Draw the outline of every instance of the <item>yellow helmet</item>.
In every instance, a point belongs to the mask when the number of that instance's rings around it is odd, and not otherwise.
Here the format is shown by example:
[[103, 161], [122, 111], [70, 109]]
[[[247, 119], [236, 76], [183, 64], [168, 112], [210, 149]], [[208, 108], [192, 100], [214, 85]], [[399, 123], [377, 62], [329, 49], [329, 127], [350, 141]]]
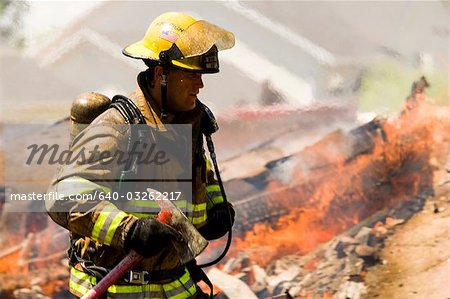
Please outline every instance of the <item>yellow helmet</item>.
[[138, 59], [147, 59], [157, 61], [163, 64], [170, 64], [174, 66], [185, 70], [203, 73], [214, 73], [219, 71], [217, 51], [228, 49], [234, 46], [235, 41], [234, 34], [204, 20], [196, 20], [187, 14], [176, 12], [169, 12], [161, 15], [154, 20], [149, 27], [143, 39], [126, 47], [123, 51], [123, 55]]

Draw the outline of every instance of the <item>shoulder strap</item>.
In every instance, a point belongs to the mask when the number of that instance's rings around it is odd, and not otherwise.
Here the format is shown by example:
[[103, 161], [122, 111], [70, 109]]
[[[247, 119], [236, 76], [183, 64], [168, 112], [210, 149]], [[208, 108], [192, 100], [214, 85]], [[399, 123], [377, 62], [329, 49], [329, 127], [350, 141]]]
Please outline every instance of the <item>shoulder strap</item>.
[[[130, 126], [130, 134], [128, 138], [127, 152], [130, 152], [132, 145], [132, 140], [137, 140], [141, 145], [144, 138], [144, 135], [140, 129], [135, 128], [130, 125], [139, 124], [147, 124], [142, 113], [132, 100], [122, 95], [115, 95], [112, 100], [110, 107], [117, 109], [127, 122]], [[135, 155], [132, 159], [131, 163], [127, 163], [124, 170], [120, 173], [118, 190], [124, 192], [128, 188], [123, 185], [127, 180], [134, 179], [137, 174], [138, 168], [137, 158]]]
[[125, 96], [121, 95], [115, 95], [112, 100], [110, 107], [117, 109], [126, 120], [128, 124], [145, 124], [146, 122], [142, 113], [132, 100]]

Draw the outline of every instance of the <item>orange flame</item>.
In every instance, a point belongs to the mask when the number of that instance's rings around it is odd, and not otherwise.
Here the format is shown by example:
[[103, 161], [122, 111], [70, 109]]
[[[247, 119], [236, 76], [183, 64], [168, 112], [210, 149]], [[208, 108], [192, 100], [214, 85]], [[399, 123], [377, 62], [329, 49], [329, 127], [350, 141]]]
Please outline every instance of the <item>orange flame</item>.
[[427, 188], [433, 188], [433, 167], [430, 163], [431, 153], [444, 142], [450, 141], [450, 109], [422, 104], [420, 109], [408, 111], [392, 122], [381, 122], [380, 130], [384, 131], [384, 136], [373, 136], [374, 145], [370, 153], [360, 154], [346, 159], [345, 145], [346, 137], [335, 132], [316, 144], [294, 156], [310, 164], [323, 166], [305, 173], [298, 164], [291, 181], [286, 184], [274, 178], [267, 186], [266, 193], [272, 193], [279, 197], [279, 202], [290, 210], [289, 214], [280, 217], [277, 222], [272, 224], [262, 223], [256, 225], [242, 237], [235, 240], [234, 252], [243, 250], [249, 253], [253, 261], [264, 266], [277, 257], [296, 252], [305, 253], [379, 210], [415, 196]]

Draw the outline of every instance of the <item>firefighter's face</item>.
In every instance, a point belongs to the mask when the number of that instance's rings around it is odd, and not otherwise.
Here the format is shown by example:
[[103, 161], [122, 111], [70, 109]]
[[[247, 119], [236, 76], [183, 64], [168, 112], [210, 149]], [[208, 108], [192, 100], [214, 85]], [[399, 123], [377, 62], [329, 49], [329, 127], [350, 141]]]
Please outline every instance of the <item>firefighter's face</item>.
[[200, 89], [204, 87], [202, 79], [202, 74], [189, 72], [184, 71], [176, 69], [171, 69], [168, 78], [168, 100], [168, 110], [175, 112], [179, 112], [188, 111], [194, 109], [196, 104], [197, 96], [200, 90]]

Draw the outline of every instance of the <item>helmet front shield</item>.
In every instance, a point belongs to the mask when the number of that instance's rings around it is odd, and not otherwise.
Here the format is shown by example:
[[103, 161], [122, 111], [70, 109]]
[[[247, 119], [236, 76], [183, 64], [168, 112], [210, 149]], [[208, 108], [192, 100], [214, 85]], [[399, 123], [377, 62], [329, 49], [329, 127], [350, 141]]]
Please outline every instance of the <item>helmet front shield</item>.
[[206, 53], [215, 45], [218, 51], [225, 50], [233, 47], [235, 43], [235, 39], [234, 34], [204, 20], [200, 20], [188, 27], [180, 36], [176, 41], [175, 44], [181, 52], [184, 58], [202, 55]]

